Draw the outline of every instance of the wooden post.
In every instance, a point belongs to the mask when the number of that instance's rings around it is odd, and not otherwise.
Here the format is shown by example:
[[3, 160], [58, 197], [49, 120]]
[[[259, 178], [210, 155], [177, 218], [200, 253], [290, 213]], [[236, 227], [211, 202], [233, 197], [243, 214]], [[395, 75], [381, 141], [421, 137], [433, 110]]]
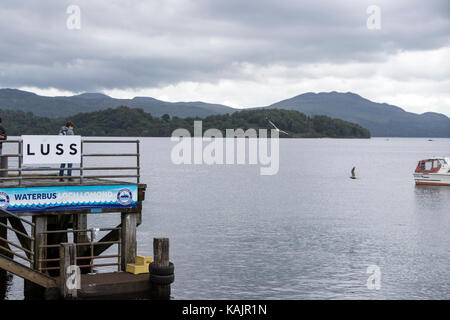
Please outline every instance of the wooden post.
[[[87, 214], [76, 214], [74, 215], [73, 216], [73, 228], [77, 230], [86, 230], [87, 228]], [[89, 240], [86, 232], [76, 232], [74, 235], [74, 242], [76, 243], [89, 242]]]
[[169, 239], [167, 238], [154, 238], [153, 242], [154, 260], [156, 266], [167, 267], [169, 266]]
[[142, 221], [142, 206], [143, 202], [145, 199], [145, 192], [146, 188], [141, 185], [138, 185], [138, 202], [136, 210], [138, 212], [137, 225], [137, 226], [141, 225]]
[[75, 244], [71, 243], [60, 243], [60, 287], [61, 295], [65, 298], [77, 298], [77, 291], [81, 286], [81, 278], [79, 268], [76, 264], [76, 248]]
[[[8, 169], [8, 157], [4, 156], [0, 156], [0, 168], [3, 169]], [[0, 171], [0, 177], [6, 177], [8, 176], [8, 172], [6, 171]]]
[[122, 212], [121, 215], [121, 270], [124, 271], [126, 270], [126, 265], [129, 263], [135, 263], [137, 250], [136, 233], [136, 224], [137, 220], [136, 213], [132, 213]]
[[[32, 221], [35, 225], [32, 236], [35, 240], [33, 249], [34, 253], [33, 258], [33, 269], [37, 271], [46, 266], [46, 264], [40, 260], [46, 258], [46, 249], [40, 247], [46, 244], [46, 234], [41, 233], [47, 231], [47, 216], [33, 216]], [[24, 295], [26, 299], [32, 299], [37, 296], [45, 296], [45, 289], [42, 287], [37, 285], [31, 281], [24, 279]]]
[[[58, 246], [62, 243], [68, 242], [68, 238], [67, 233], [48, 233], [46, 239], [47, 245], [58, 245], [55, 247], [47, 248], [46, 253], [47, 259], [59, 259], [60, 257], [59, 247]], [[70, 215], [64, 214], [63, 211], [56, 211], [54, 215], [47, 216], [47, 231], [66, 230], [70, 221]], [[60, 263], [56, 260], [47, 262], [47, 267], [58, 267]], [[59, 276], [59, 269], [55, 270], [48, 270], [49, 276]]]
[[[153, 246], [154, 262], [156, 266], [161, 267], [169, 267], [169, 238], [153, 238]], [[159, 299], [169, 299], [170, 297], [171, 289], [170, 285], [162, 285], [152, 284], [152, 294], [154, 298]]]
[[34, 232], [31, 236], [35, 238], [34, 245], [34, 258], [33, 256], [34, 263], [33, 268], [38, 271], [42, 268], [46, 266], [46, 264], [40, 260], [47, 258], [46, 257], [46, 248], [42, 248], [43, 245], [46, 245], [47, 241], [46, 242], [47, 236], [44, 232], [48, 231], [47, 230], [47, 216], [33, 216], [32, 220], [35, 225]]

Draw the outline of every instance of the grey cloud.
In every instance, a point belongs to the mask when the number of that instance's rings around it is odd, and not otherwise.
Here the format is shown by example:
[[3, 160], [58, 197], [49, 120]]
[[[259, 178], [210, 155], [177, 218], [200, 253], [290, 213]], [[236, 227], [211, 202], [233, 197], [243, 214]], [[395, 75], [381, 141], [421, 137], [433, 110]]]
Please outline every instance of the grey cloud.
[[222, 1], [167, 1], [76, 1], [81, 8], [82, 30], [66, 30], [67, 3], [60, 1], [40, 1], [10, 0], [0, 3], [0, 87], [34, 86], [43, 88], [50, 87], [73, 91], [87, 91], [116, 88], [138, 88], [153, 87], [183, 81], [216, 81], [221, 78], [240, 78], [239, 63], [250, 63], [258, 65], [282, 64], [287, 66], [314, 62], [382, 61], [394, 53], [403, 50], [431, 50], [449, 45], [449, 6], [448, 1], [406, 1], [374, 1], [382, 9], [382, 30], [372, 31], [366, 29], [366, 8], [371, 3], [359, 0], [349, 1], [271, 1], [267, 0], [249, 1], [234, 0]]

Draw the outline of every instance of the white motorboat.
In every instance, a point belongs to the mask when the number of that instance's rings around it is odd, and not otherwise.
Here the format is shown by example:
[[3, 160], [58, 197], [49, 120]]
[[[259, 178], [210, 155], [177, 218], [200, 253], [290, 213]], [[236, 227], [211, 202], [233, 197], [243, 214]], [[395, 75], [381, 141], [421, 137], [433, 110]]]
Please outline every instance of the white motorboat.
[[435, 157], [419, 161], [414, 173], [414, 177], [416, 185], [423, 185], [446, 186], [450, 186], [450, 158], [442, 157]]

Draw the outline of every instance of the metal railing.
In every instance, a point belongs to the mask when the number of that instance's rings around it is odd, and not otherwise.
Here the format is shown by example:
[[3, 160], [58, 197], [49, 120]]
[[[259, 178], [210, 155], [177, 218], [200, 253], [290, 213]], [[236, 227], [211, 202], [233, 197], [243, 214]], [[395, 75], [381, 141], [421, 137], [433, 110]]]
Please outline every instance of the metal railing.
[[[21, 186], [24, 180], [59, 179], [64, 178], [79, 179], [80, 185], [87, 179], [127, 179], [131, 178], [136, 179], [136, 183], [140, 183], [140, 140], [90, 140], [82, 138], [81, 143], [81, 161], [79, 167], [65, 168], [55, 167], [23, 167], [23, 144], [21, 139], [13, 140], [8, 140], [2, 141], [3, 144], [14, 143], [18, 144], [17, 153], [3, 154], [1, 159], [18, 158], [18, 164], [16, 168], [5, 167], [3, 163], [0, 172], [0, 182], [5, 181], [18, 181], [17, 185]], [[85, 153], [85, 144], [136, 144], [136, 151], [129, 153]], [[102, 166], [84, 166], [85, 159], [94, 157], [100, 158], [117, 157], [136, 157], [136, 165], [126, 166], [105, 166], [102, 160]], [[27, 174], [27, 172], [59, 172], [69, 170], [79, 172], [79, 175], [67, 176], [63, 177], [56, 174]], [[91, 174], [85, 175], [85, 172], [96, 171], [111, 171], [116, 172], [126, 170], [135, 172], [132, 174]], [[15, 174], [8, 174], [11, 172], [15, 172]]]
[[[91, 273], [94, 273], [94, 268], [96, 267], [117, 266], [117, 270], [121, 271], [121, 230], [120, 226], [115, 228], [84, 229], [76, 230], [59, 230], [42, 232], [40, 235], [45, 235], [59, 233], [80, 233], [85, 234], [90, 232], [91, 236], [89, 241], [85, 242], [74, 242], [75, 247], [89, 247], [90, 254], [78, 257], [76, 257], [77, 262], [89, 260], [89, 264], [77, 264], [81, 268], [89, 268]], [[112, 231], [115, 230], [119, 230], [119, 239], [116, 241], [110, 241], [94, 242], [96, 232], [103, 231]], [[97, 245], [107, 245], [105, 244], [113, 245], [117, 244], [117, 254], [107, 255], [94, 255], [94, 247]], [[47, 267], [49, 266], [41, 267], [49, 262], [60, 262], [60, 257], [57, 258], [45, 258], [39, 259], [39, 264], [38, 271], [60, 270], [60, 266]], [[95, 259], [117, 259], [117, 262], [98, 264], [94, 264]], [[39, 248], [45, 250], [49, 248], [59, 248], [61, 244], [44, 245], [39, 245]], [[46, 257], [46, 250], [42, 256]]]
[[[1, 226], [15, 233], [17, 238], [21, 238], [30, 245], [27, 249], [21, 244], [16, 243], [0, 236], [0, 252], [6, 252], [6, 255], [12, 255], [17, 257], [30, 263], [30, 267], [32, 267], [34, 262], [34, 246], [35, 240], [33, 236], [35, 227], [34, 223], [16, 215], [10, 212], [0, 208], [0, 212], [4, 214], [4, 218], [11, 218], [16, 219], [30, 226], [31, 228], [31, 236], [24, 232], [26, 230], [19, 230], [12, 226], [8, 225], [8, 222], [4, 223], [0, 221], [0, 226]], [[25, 254], [23, 255], [13, 250], [8, 246], [10, 245], [15, 248], [22, 250]]]

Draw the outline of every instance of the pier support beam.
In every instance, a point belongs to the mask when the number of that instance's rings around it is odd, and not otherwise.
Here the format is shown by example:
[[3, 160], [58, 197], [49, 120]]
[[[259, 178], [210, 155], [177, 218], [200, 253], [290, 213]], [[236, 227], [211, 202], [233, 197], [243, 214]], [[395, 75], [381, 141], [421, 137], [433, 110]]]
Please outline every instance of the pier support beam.
[[43, 232], [47, 232], [47, 216], [33, 216], [32, 220], [35, 225], [33, 237], [35, 238], [34, 245], [34, 254], [33, 261], [34, 259], [34, 264], [33, 268], [38, 271], [42, 268], [46, 266], [46, 264], [40, 260], [47, 258], [46, 257], [46, 249], [41, 246], [46, 245], [47, 241], [46, 242], [47, 235]]
[[[35, 226], [32, 230], [31, 236], [35, 238], [33, 250], [34, 251], [33, 262], [33, 269], [37, 271], [47, 266], [47, 264], [41, 260], [47, 258], [46, 252], [46, 248], [40, 247], [47, 244], [47, 235], [43, 232], [47, 232], [47, 216], [33, 216], [32, 221], [35, 225]], [[24, 294], [25, 300], [31, 300], [35, 299], [39, 297], [48, 300], [56, 300], [59, 296], [59, 289], [55, 287], [56, 288], [45, 288], [31, 281], [24, 279]], [[44, 275], [45, 274], [49, 273], [43, 271]]]
[[[78, 230], [86, 230], [87, 228], [87, 214], [76, 214], [74, 215], [73, 216], [73, 229]], [[89, 239], [86, 232], [76, 232], [74, 235], [74, 242], [77, 243], [84, 243], [89, 242]]]
[[124, 271], [126, 270], [126, 265], [129, 263], [135, 263], [136, 255], [137, 251], [136, 232], [136, 227], [137, 217], [136, 213], [132, 213], [122, 212], [121, 215], [121, 270]]
[[77, 298], [77, 292], [81, 287], [81, 276], [79, 268], [76, 264], [77, 257], [75, 244], [71, 243], [60, 243], [60, 288], [61, 294], [65, 299], [70, 298]]
[[[4, 300], [5, 296], [6, 296], [7, 288], [10, 284], [10, 278], [13, 277], [8, 275], [6, 270], [0, 269], [0, 300]], [[0, 237], [6, 240], [7, 240], [7, 228], [4, 226], [0, 225]], [[0, 249], [0, 254], [1, 254], [11, 259], [13, 259], [13, 254], [5, 250]], [[0, 247], [10, 250], [11, 249], [8, 244], [7, 242], [3, 241], [0, 238]], [[0, 223], [7, 225], [7, 218], [5, 217], [0, 217]]]
[[[73, 230], [87, 230], [87, 214], [73, 214]], [[87, 232], [74, 232], [74, 243], [86, 243], [91, 242]], [[77, 246], [77, 256], [80, 257], [91, 255], [90, 247], [86, 246]], [[77, 265], [86, 265], [91, 263], [93, 259], [81, 259], [77, 261]], [[91, 270], [87, 268], [83, 268], [81, 273], [87, 273]], [[94, 255], [96, 255], [95, 253], [94, 251]]]
[[[61, 212], [57, 212], [57, 215], [47, 216], [47, 231], [56, 231], [67, 230], [71, 222], [71, 216], [67, 214]], [[46, 240], [48, 245], [58, 245], [62, 243], [68, 243], [68, 238], [67, 233], [49, 233]], [[48, 248], [46, 253], [47, 259], [59, 259], [59, 247], [52, 247]], [[52, 261], [47, 263], [47, 267], [58, 267], [60, 262], [56, 261]], [[49, 274], [52, 276], [59, 276], [59, 270], [48, 270]]]

